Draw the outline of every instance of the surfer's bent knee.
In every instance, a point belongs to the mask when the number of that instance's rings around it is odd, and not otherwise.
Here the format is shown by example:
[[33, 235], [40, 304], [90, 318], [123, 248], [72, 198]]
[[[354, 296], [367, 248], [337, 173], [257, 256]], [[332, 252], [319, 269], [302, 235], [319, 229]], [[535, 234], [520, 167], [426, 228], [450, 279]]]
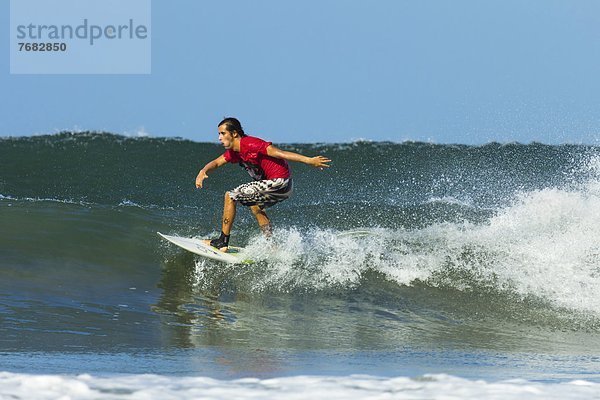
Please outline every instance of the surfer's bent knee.
[[235, 203], [237, 201], [232, 198], [232, 195], [230, 191], [227, 191], [225, 194], [225, 200], [226, 202], [230, 201]]

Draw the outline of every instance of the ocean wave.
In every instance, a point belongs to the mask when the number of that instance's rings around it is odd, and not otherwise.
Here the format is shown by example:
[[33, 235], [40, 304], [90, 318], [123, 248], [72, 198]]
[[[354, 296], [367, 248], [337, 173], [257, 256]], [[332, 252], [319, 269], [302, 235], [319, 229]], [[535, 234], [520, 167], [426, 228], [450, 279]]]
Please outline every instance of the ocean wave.
[[326, 291], [342, 288], [348, 290], [360, 287], [367, 275], [374, 272], [398, 286], [413, 286], [422, 284], [466, 292], [490, 293], [510, 296], [511, 301], [538, 300], [558, 309], [564, 309], [579, 313], [600, 316], [600, 300], [596, 295], [600, 290], [600, 216], [600, 186], [591, 183], [581, 190], [545, 189], [520, 194], [511, 205], [498, 210], [492, 217], [481, 223], [464, 222], [438, 223], [417, 229], [358, 228], [356, 232], [343, 232], [334, 230], [287, 228], [276, 230], [273, 244], [261, 237], [252, 238], [247, 248], [248, 255], [257, 261], [257, 267], [244, 273], [245, 290], [260, 292], [268, 290], [287, 291], [293, 290]]

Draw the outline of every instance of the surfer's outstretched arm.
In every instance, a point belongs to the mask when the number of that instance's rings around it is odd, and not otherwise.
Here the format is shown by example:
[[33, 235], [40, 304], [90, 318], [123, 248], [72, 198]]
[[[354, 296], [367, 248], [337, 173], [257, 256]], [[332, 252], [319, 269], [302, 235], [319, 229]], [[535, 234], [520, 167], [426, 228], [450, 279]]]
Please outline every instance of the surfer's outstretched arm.
[[203, 188], [203, 181], [208, 178], [208, 173], [228, 163], [225, 158], [222, 154], [221, 156], [210, 162], [206, 164], [198, 174], [196, 178], [196, 182], [195, 183], [197, 188]]
[[332, 161], [329, 158], [322, 156], [309, 157], [296, 153], [279, 149], [272, 145], [267, 148], [267, 154], [272, 157], [283, 159], [290, 161], [301, 162], [314, 167], [322, 169], [325, 168], [330, 167], [329, 163]]

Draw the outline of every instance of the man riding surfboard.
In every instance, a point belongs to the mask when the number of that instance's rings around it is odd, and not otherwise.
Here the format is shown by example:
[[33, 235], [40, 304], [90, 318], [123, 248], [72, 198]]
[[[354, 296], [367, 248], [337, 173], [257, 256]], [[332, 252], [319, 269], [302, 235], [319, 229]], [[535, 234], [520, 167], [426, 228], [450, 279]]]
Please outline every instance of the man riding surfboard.
[[221, 237], [206, 241], [210, 245], [223, 251], [227, 251], [229, 244], [229, 240], [238, 202], [250, 208], [264, 234], [270, 236], [272, 228], [265, 209], [290, 197], [293, 190], [291, 172], [287, 161], [301, 162], [321, 169], [329, 167], [331, 160], [323, 156], [308, 157], [297, 153], [278, 149], [269, 142], [245, 134], [239, 121], [232, 117], [223, 119], [218, 125], [219, 139], [225, 149], [225, 153], [214, 160], [206, 164], [198, 174], [196, 180], [196, 188], [202, 188], [204, 180], [208, 178], [208, 173], [228, 163], [236, 163], [243, 167], [255, 181], [243, 184], [225, 193]]

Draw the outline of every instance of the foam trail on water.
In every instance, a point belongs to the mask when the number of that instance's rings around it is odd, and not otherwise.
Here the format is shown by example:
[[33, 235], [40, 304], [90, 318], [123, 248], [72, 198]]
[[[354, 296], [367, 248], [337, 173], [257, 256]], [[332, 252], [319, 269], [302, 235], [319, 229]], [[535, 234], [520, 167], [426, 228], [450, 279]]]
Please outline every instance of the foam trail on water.
[[358, 286], [366, 271], [375, 271], [399, 285], [412, 285], [418, 281], [434, 286], [450, 286], [461, 291], [484, 287], [497, 292], [508, 292], [520, 299], [537, 298], [554, 306], [584, 313], [600, 314], [600, 237], [600, 184], [594, 178], [586, 183], [571, 189], [550, 188], [523, 193], [517, 196], [511, 205], [497, 211], [493, 217], [481, 224], [466, 223], [439, 223], [420, 229], [369, 229], [367, 235], [358, 235], [319, 229], [301, 231], [292, 227], [276, 231], [274, 245], [261, 238], [249, 241], [248, 254], [259, 263], [250, 269], [256, 274], [250, 276], [251, 290], [260, 291], [268, 289], [287, 290], [298, 288], [310, 290], [325, 290], [336, 287], [351, 288]]

